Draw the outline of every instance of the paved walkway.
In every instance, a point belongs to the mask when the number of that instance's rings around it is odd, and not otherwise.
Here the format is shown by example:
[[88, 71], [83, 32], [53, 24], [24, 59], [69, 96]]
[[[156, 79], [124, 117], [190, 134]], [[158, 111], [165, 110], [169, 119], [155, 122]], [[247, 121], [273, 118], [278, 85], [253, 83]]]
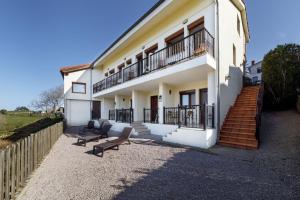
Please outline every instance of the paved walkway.
[[259, 150], [254, 151], [234, 149], [216, 146], [209, 151], [198, 151], [155, 144], [150, 142], [121, 146], [119, 151], [109, 151], [105, 153], [104, 158], [93, 156], [90, 152], [93, 142], [86, 147], [79, 147], [71, 144], [76, 140], [70, 137], [62, 136], [30, 180], [20, 195], [18, 199], [43, 200], [49, 199], [53, 200], [76, 199], [129, 199], [133, 200], [148, 199], [237, 199], [300, 199], [300, 115], [294, 111], [263, 113], [263, 125], [261, 131], [261, 145]]

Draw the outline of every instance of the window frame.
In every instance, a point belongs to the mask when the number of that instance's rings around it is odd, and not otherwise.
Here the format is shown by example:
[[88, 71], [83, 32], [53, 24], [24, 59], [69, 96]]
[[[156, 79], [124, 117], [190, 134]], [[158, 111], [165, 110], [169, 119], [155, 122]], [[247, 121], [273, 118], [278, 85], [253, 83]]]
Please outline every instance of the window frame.
[[241, 22], [238, 14], [237, 17], [237, 30], [240, 37], [241, 34]]
[[[179, 92], [180, 98], [180, 105], [183, 106], [190, 106], [194, 105], [192, 104], [192, 100], [191, 96], [194, 95], [194, 99], [195, 97], [194, 101], [196, 105], [196, 90], [187, 90], [185, 91], [181, 91]], [[189, 100], [187, 101], [189, 101], [188, 105], [183, 105], [182, 102], [182, 97], [183, 95], [187, 95], [189, 96]]]
[[[79, 94], [86, 94], [86, 83], [80, 82], [72, 82], [72, 93]], [[75, 84], [80, 85], [84, 85], [84, 92], [78, 92], [74, 91], [74, 85], [77, 85]]]
[[236, 66], [237, 66], [236, 52], [236, 47], [233, 43], [233, 65]]

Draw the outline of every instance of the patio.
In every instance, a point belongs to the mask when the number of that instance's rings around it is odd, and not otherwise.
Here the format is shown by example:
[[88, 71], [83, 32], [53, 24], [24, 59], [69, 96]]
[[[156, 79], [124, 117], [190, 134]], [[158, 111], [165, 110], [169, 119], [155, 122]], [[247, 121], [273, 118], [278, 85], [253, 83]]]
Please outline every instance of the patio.
[[120, 146], [120, 151], [110, 150], [105, 153], [103, 158], [98, 157], [91, 154], [92, 147], [96, 142], [88, 143], [86, 147], [71, 145], [77, 140], [63, 135], [54, 146], [39, 168], [35, 172], [17, 199], [23, 200], [68, 199], [296, 199], [300, 197], [300, 160], [299, 133], [300, 115], [293, 111], [282, 112], [264, 113], [263, 118], [260, 149], [256, 151], [251, 151], [227, 148], [216, 146], [208, 151], [196, 150], [170, 146], [149, 142], [134, 142], [130, 145], [125, 144]]

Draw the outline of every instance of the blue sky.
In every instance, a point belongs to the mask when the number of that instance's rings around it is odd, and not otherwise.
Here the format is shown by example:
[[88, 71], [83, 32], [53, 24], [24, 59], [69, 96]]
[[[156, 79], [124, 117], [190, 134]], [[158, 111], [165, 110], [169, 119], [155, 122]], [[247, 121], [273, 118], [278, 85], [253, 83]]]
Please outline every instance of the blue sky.
[[[0, 108], [14, 109], [16, 106], [29, 105], [32, 100], [36, 98], [41, 91], [62, 84], [62, 79], [59, 73], [60, 66], [72, 65], [91, 62], [124, 31], [151, 7], [157, 0], [69, 0], [53, 0], [49, 1], [33, 0], [0, 0], [0, 95]], [[300, 43], [300, 27], [297, 19], [300, 19], [300, 0], [246, 0], [251, 37], [251, 41], [248, 47], [248, 60], [260, 60], [266, 52], [278, 44], [289, 42]]]

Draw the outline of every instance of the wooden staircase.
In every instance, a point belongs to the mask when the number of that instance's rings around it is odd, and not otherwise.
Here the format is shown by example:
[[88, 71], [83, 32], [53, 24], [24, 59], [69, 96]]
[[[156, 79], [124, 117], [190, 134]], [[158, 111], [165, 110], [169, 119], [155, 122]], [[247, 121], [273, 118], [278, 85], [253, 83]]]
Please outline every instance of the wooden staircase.
[[235, 103], [230, 109], [223, 124], [221, 131], [219, 143], [221, 145], [238, 148], [249, 149], [258, 149], [258, 141], [256, 135], [256, 126], [257, 104], [260, 92], [260, 85], [257, 86], [250, 86], [242, 88], [241, 94], [237, 98]]

